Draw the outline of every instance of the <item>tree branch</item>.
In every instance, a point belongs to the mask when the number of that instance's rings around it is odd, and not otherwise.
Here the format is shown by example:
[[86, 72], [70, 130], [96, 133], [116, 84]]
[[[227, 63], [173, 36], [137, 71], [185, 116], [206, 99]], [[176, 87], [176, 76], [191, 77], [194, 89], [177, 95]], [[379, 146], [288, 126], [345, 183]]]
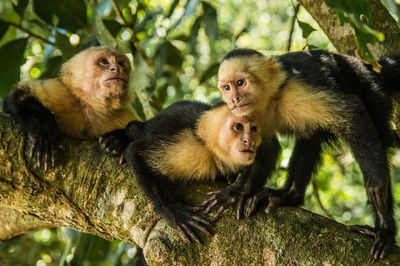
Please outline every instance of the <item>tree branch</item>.
[[17, 24], [10, 21], [5, 21], [7, 20], [0, 19], [0, 21], [8, 24], [20, 30], [25, 33], [31, 37], [33, 37], [49, 45], [55, 46], [55, 43], [52, 42], [30, 31], [24, 28], [20, 25]]
[[[335, 12], [327, 6], [323, 0], [297, 0], [313, 17], [328, 37], [339, 53], [356, 55], [355, 54], [357, 47], [354, 31], [348, 23], [346, 23], [341, 27]], [[396, 22], [382, 4], [380, 0], [368, 0], [371, 16], [376, 29], [385, 35], [385, 40], [368, 46], [371, 52], [377, 60], [386, 56], [400, 53], [400, 31]]]
[[[0, 223], [7, 224], [2, 219], [13, 220], [15, 226], [9, 226], [6, 233], [0, 233], [0, 237], [4, 239], [32, 230], [45, 227], [66, 226], [82, 231], [98, 235], [107, 239], [117, 238], [142, 247], [148, 263], [164, 265], [177, 264], [191, 265], [206, 264], [308, 264], [321, 265], [334, 264], [355, 265], [368, 264], [370, 246], [373, 240], [360, 234], [347, 231], [345, 226], [334, 221], [298, 208], [281, 208], [269, 216], [261, 211], [252, 217], [236, 222], [232, 209], [216, 223], [215, 234], [211, 237], [201, 236], [205, 243], [203, 246], [185, 242], [178, 232], [167, 225], [165, 221], [156, 216], [150, 203], [145, 199], [134, 178], [131, 170], [126, 165], [120, 166], [117, 158], [111, 158], [101, 153], [98, 143], [86, 141], [66, 140], [67, 149], [60, 160], [57, 167], [45, 173], [33, 163], [24, 161], [29, 152], [15, 123], [8, 117], [0, 115], [0, 203], [1, 208]], [[223, 184], [192, 184], [177, 184], [178, 189], [183, 190], [188, 204], [199, 204], [204, 198], [206, 192], [222, 188]], [[396, 249], [384, 262], [390, 264], [400, 262], [400, 248]], [[23, 169], [25, 164], [29, 172]]]

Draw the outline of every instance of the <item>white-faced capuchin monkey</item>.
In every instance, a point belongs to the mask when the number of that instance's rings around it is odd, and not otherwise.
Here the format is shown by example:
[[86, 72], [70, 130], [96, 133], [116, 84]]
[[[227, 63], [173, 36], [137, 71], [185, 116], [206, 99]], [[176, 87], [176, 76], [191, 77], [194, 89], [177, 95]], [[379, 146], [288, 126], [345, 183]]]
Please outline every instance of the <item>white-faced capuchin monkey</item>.
[[[185, 206], [182, 199], [173, 189], [173, 181], [208, 180], [213, 180], [219, 176], [236, 175], [240, 172], [240, 176], [231, 187], [231, 191], [246, 199], [243, 187], [242, 180], [252, 180], [254, 186], [248, 185], [248, 193], [255, 193], [254, 188], [260, 188], [265, 181], [267, 175], [275, 168], [264, 161], [273, 161], [277, 158], [269, 158], [269, 154], [263, 153], [264, 145], [259, 147], [261, 140], [261, 135], [259, 127], [254, 121], [243, 117], [239, 118], [233, 115], [224, 103], [213, 106], [197, 102], [183, 101], [170, 106], [151, 119], [145, 122], [134, 121], [127, 126], [125, 130], [116, 130], [101, 137], [99, 141], [103, 149], [113, 155], [122, 155], [130, 167], [134, 170], [138, 183], [145, 194], [153, 203], [155, 211], [173, 227], [179, 230], [188, 241], [201, 242], [194, 232], [196, 229], [208, 234], [211, 223], [191, 211], [195, 210]], [[262, 161], [263, 164], [258, 164], [254, 161]], [[239, 209], [244, 213], [246, 209]], [[250, 197], [255, 194], [246, 194]], [[236, 188], [242, 189], [236, 192]], [[124, 149], [128, 142], [128, 147]]]
[[375, 215], [375, 227], [353, 226], [349, 229], [362, 231], [375, 237], [371, 252], [375, 259], [385, 257], [395, 243], [396, 226], [393, 214], [393, 198], [392, 194], [388, 151], [395, 141], [390, 124], [392, 116], [392, 105], [391, 96], [399, 88], [400, 75], [399, 58], [387, 58], [381, 61], [382, 69], [381, 73], [374, 72], [371, 66], [352, 56], [334, 54], [318, 50], [289, 53], [275, 58], [268, 58], [255, 50], [247, 49], [236, 49], [227, 54], [221, 63], [218, 74], [218, 86], [230, 110], [237, 116], [253, 114], [262, 127], [264, 140], [274, 136], [278, 133], [296, 137], [296, 142], [288, 169], [288, 177], [284, 188], [278, 191], [267, 189], [254, 198], [253, 205], [262, 198], [267, 201], [266, 213], [279, 206], [297, 206], [303, 204], [306, 187], [321, 161], [322, 148], [323, 144], [333, 144], [340, 138], [349, 144], [351, 150], [361, 169], [369, 201], [373, 207]]
[[[45, 170], [55, 165], [56, 152], [63, 135], [83, 139], [96, 139], [105, 133], [118, 128], [123, 128], [131, 121], [136, 119], [131, 104], [132, 95], [129, 89], [129, 83], [131, 68], [128, 58], [123, 54], [109, 47], [101, 46], [86, 49], [75, 55], [64, 64], [59, 77], [48, 79], [24, 82], [20, 83], [4, 100], [4, 111], [9, 113], [22, 123], [24, 133], [31, 139], [32, 143], [30, 151], [31, 158], [36, 154], [38, 166], [43, 165]], [[42, 156], [45, 161], [42, 165]]]

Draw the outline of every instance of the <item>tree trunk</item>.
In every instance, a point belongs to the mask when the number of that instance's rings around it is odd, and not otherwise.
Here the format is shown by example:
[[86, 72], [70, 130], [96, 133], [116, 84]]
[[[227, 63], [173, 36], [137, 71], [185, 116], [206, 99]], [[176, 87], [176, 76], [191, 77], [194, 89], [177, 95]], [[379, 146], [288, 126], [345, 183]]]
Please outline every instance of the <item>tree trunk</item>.
[[[347, 231], [345, 226], [334, 221], [298, 208], [281, 208], [269, 216], [261, 211], [249, 218], [237, 222], [231, 209], [215, 225], [215, 234], [211, 237], [201, 236], [204, 241], [204, 245], [186, 243], [178, 232], [167, 225], [165, 221], [156, 216], [149, 201], [145, 199], [136, 182], [131, 170], [126, 165], [120, 166], [117, 159], [102, 154], [97, 143], [85, 141], [66, 140], [66, 151], [60, 159], [57, 167], [45, 173], [27, 159], [27, 146], [18, 126], [8, 117], [0, 116], [0, 203], [2, 207], [0, 217], [3, 223], [9, 225], [0, 234], [2, 240], [32, 230], [45, 227], [66, 226], [82, 231], [91, 233], [107, 239], [117, 238], [129, 243], [135, 244], [143, 248], [146, 260], [151, 264], [160, 265], [239, 264], [313, 264], [322, 265], [337, 264], [354, 265], [367, 264], [370, 257], [369, 250], [372, 243], [371, 239], [361, 234]], [[221, 188], [224, 184], [209, 184], [192, 183], [176, 185], [183, 192], [189, 204], [199, 204], [204, 198], [206, 192]], [[396, 248], [394, 252], [381, 263], [394, 265], [400, 261], [400, 249]]]

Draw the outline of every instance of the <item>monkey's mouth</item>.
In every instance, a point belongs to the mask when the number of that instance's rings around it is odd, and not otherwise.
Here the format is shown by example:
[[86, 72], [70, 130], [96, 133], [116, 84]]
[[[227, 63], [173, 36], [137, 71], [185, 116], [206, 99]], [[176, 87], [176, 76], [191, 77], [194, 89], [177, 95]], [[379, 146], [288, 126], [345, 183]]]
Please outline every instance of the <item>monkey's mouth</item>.
[[253, 154], [256, 152], [254, 150], [248, 149], [244, 149], [246, 150], [242, 150], [241, 152], [247, 154]]
[[231, 109], [231, 111], [235, 110], [239, 110], [244, 108], [245, 107], [250, 105], [252, 103], [249, 103], [251, 102], [239, 105], [233, 105]]
[[114, 78], [110, 78], [105, 80], [106, 82], [109, 81], [124, 81], [122, 82], [127, 83], [129, 82], [125, 79], [120, 77], [112, 77]]

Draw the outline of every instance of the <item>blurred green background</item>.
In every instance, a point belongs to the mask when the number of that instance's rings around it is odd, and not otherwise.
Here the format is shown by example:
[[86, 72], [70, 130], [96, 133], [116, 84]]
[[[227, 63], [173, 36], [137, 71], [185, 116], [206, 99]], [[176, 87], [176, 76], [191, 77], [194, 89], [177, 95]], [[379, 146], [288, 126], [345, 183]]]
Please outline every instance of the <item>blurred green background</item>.
[[[331, 51], [336, 51], [308, 13], [293, 0], [270, 0], [266, 1], [248, 0], [189, 1], [165, 0], [62, 0], [58, 1], [40, 0], [1, 0], [0, 5], [0, 97], [5, 97], [17, 80], [44, 78], [56, 75], [62, 63], [78, 51], [92, 45], [105, 44], [117, 47], [128, 54], [134, 66], [131, 87], [136, 91], [135, 110], [142, 119], [150, 118], [174, 101], [191, 99], [213, 103], [220, 101], [220, 94], [216, 88], [216, 75], [218, 63], [227, 52], [236, 47], [246, 47], [256, 49], [271, 55], [298, 50], [319, 48]], [[117, 240], [111, 242], [66, 228], [40, 230], [0, 243], [0, 265], [132, 265], [136, 248]], [[373, 220], [359, 169], [346, 146], [339, 149], [330, 150], [324, 156], [324, 163], [308, 188], [304, 207], [309, 210], [327, 216], [346, 224], [372, 224]], [[282, 187], [286, 178], [286, 169], [293, 145], [293, 139], [281, 138], [283, 150], [279, 163], [279, 169], [267, 184], [272, 187]], [[392, 158], [392, 167], [396, 211], [395, 216], [398, 222], [400, 215], [400, 153], [396, 152]], [[398, 2], [387, 0], [385, 4], [397, 21]]]

